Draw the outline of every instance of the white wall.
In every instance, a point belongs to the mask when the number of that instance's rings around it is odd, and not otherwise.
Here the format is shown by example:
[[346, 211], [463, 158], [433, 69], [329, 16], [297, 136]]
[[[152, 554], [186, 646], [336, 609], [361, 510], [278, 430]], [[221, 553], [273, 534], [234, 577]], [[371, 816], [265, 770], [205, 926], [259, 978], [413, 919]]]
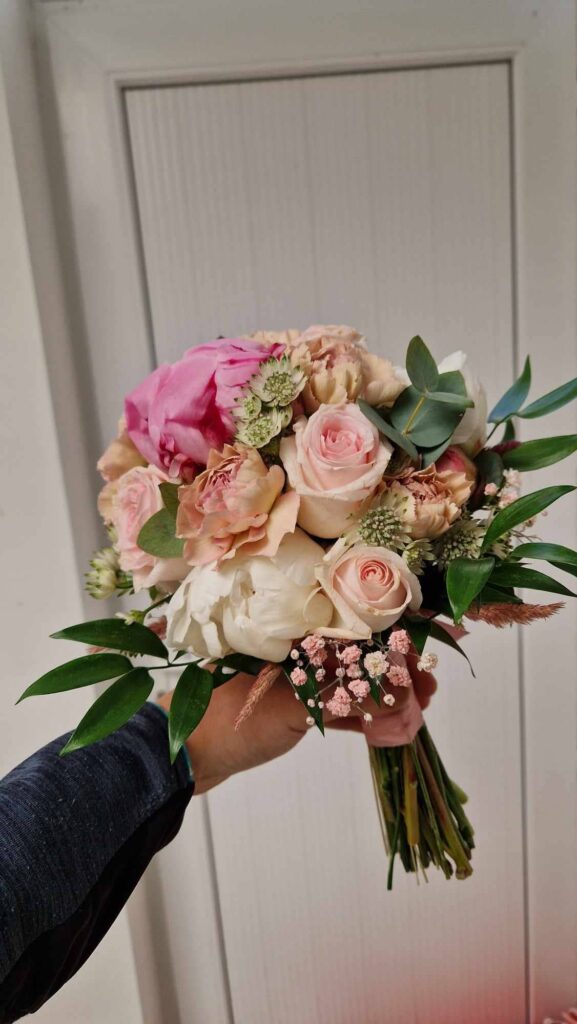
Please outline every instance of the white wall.
[[[74, 556], [73, 532], [66, 501], [33, 278], [5, 94], [2, 61], [0, 65], [0, 316], [0, 530], [2, 553], [2, 612], [0, 617], [1, 677], [0, 720], [0, 777], [38, 747], [74, 725], [90, 700], [86, 692], [28, 702], [15, 709], [14, 702], [28, 683], [50, 667], [72, 656], [70, 646], [47, 639], [51, 631], [84, 618], [79, 575]], [[142, 1020], [126, 919], [121, 916], [107, 940], [79, 975], [33, 1019], [45, 1024], [77, 1021], [87, 1024], [141, 1024]], [[0, 34], [5, 44], [15, 24], [17, 4], [0, 1]], [[28, 151], [30, 160], [41, 160], [40, 152]]]

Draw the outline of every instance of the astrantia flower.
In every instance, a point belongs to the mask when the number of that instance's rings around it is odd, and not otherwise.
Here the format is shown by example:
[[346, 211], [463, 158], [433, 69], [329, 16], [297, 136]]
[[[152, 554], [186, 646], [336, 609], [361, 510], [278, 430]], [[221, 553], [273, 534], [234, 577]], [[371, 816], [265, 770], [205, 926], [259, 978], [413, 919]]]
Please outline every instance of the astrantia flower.
[[436, 555], [440, 566], [444, 568], [453, 560], [460, 557], [475, 559], [480, 556], [485, 527], [472, 518], [460, 520], [441, 537], [435, 546]]
[[265, 446], [287, 426], [291, 418], [291, 410], [274, 408], [261, 413], [257, 418], [251, 421], [240, 422], [237, 428], [236, 439], [250, 447], [261, 448]]
[[417, 576], [423, 574], [427, 561], [434, 561], [435, 557], [431, 541], [424, 539], [414, 541], [407, 546], [402, 553], [402, 556], [409, 569]]
[[132, 589], [133, 583], [131, 575], [120, 570], [117, 552], [111, 547], [107, 547], [96, 552], [90, 563], [90, 570], [86, 575], [85, 588], [92, 597], [98, 599], [107, 599], [113, 596], [119, 591], [127, 591]]
[[262, 403], [260, 398], [252, 392], [247, 392], [236, 405], [233, 411], [235, 418], [242, 421], [252, 421], [258, 418], [262, 410]]
[[358, 524], [358, 532], [361, 538], [365, 543], [388, 548], [394, 550], [399, 550], [411, 539], [399, 517], [393, 509], [384, 507], [370, 510], [363, 515]]
[[306, 384], [306, 376], [299, 366], [293, 366], [287, 357], [272, 358], [261, 364], [259, 371], [250, 381], [250, 391], [263, 402], [269, 405], [282, 407], [290, 405], [298, 396]]

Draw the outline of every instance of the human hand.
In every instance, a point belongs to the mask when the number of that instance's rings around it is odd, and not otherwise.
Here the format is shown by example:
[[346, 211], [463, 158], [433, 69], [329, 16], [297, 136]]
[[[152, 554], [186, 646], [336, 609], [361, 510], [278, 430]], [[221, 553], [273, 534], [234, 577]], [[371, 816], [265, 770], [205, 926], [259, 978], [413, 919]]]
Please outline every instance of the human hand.
[[[237, 730], [235, 725], [255, 678], [242, 672], [215, 690], [205, 715], [186, 743], [195, 779], [195, 794], [204, 793], [236, 773], [258, 766], [286, 753], [294, 747], [309, 730], [306, 721], [307, 713], [301, 702], [296, 700], [291, 687], [282, 679], [276, 682]], [[417, 654], [408, 654], [407, 661], [416, 697], [422, 709], [427, 707], [436, 688], [436, 681], [431, 673], [417, 670]], [[374, 718], [395, 715], [403, 708], [410, 694], [410, 690], [399, 688], [395, 691], [396, 702], [393, 708], [370, 706]], [[336, 719], [325, 712], [326, 727], [363, 732], [359, 716]], [[160, 698], [159, 703], [168, 711], [172, 697], [170, 693]]]

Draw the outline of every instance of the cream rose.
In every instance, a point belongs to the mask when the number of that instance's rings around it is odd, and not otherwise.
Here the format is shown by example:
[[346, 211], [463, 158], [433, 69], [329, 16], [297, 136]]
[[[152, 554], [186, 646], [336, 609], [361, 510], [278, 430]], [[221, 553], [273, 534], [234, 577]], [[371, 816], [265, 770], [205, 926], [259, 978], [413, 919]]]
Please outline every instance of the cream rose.
[[168, 477], [154, 466], [142, 467], [138, 466], [128, 471], [118, 481], [111, 507], [110, 520], [116, 531], [117, 539], [115, 546], [118, 552], [120, 569], [132, 574], [135, 592], [155, 586], [162, 590], [171, 590], [178, 581], [182, 580], [190, 568], [184, 560], [159, 558], [145, 552], [136, 543], [141, 529], [151, 516], [164, 507], [159, 487], [160, 483], [168, 481]]
[[273, 662], [283, 661], [288, 655], [293, 641], [325, 626], [330, 622], [333, 612], [331, 601], [322, 593], [314, 568], [323, 558], [323, 549], [299, 529], [293, 534], [285, 535], [274, 557], [244, 556], [240, 553], [232, 560], [193, 569], [170, 600], [167, 616], [167, 642], [170, 648], [190, 650], [203, 658], [219, 658], [233, 651], [255, 655]]
[[389, 549], [357, 543], [348, 547], [345, 540], [341, 538], [326, 554], [316, 571], [318, 580], [334, 606], [334, 613], [329, 626], [317, 630], [320, 634], [345, 639], [368, 639], [373, 633], [388, 628], [396, 622], [407, 608], [414, 611], [421, 607], [422, 597], [419, 581], [399, 555]]
[[343, 403], [339, 405], [322, 405], [308, 420], [303, 417], [296, 421], [293, 436], [281, 440], [280, 454], [290, 485], [301, 498], [297, 522], [310, 533], [321, 538], [337, 538], [362, 511], [365, 504], [375, 493], [391, 457], [392, 445], [380, 439], [377, 429], [364, 415], [355, 403]]

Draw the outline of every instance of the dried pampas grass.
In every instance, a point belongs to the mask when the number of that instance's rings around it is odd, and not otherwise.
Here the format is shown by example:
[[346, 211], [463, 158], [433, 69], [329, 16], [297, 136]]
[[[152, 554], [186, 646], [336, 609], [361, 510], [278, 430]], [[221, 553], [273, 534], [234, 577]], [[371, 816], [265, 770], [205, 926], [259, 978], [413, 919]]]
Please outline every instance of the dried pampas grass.
[[256, 706], [265, 695], [283, 671], [280, 665], [272, 663], [268, 663], [263, 666], [250, 689], [245, 702], [235, 722], [235, 729], [238, 729], [250, 716]]
[[474, 621], [483, 621], [490, 625], [500, 628], [514, 624], [527, 624], [550, 617], [564, 607], [563, 601], [546, 605], [532, 604], [489, 603], [481, 606], [476, 611], [470, 610], [465, 614], [467, 618]]

